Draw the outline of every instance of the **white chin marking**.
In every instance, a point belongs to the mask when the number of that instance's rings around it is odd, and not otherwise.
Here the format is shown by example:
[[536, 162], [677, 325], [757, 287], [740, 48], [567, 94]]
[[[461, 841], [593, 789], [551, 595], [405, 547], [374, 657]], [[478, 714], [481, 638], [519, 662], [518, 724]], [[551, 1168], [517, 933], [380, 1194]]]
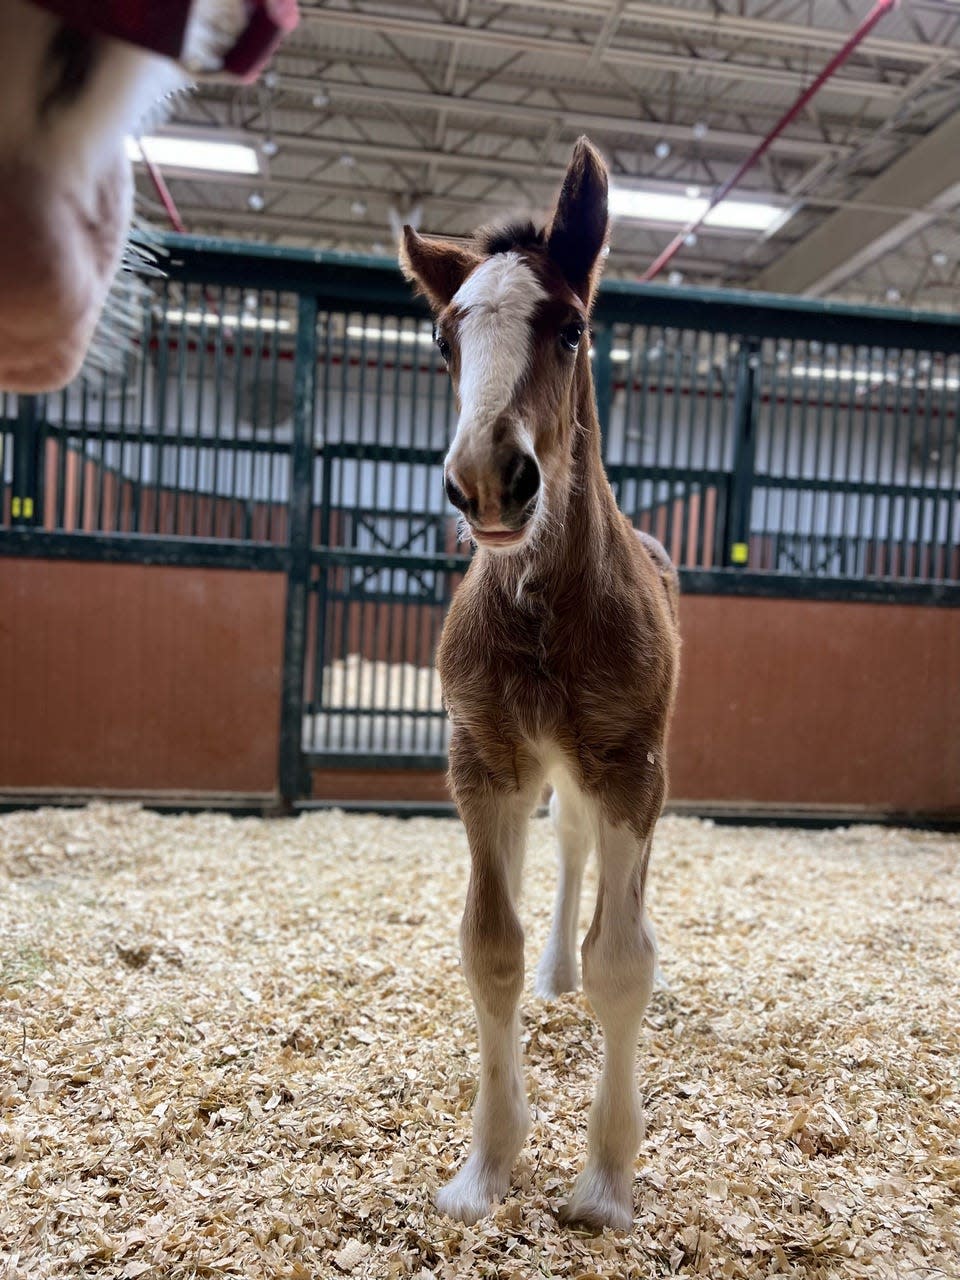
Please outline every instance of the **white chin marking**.
[[548, 296], [528, 263], [516, 252], [492, 256], [474, 270], [453, 298], [452, 305], [459, 309], [460, 375], [459, 391], [461, 410], [457, 434], [474, 427], [492, 427], [496, 420], [510, 405], [529, 362], [531, 339], [531, 321], [538, 305]]

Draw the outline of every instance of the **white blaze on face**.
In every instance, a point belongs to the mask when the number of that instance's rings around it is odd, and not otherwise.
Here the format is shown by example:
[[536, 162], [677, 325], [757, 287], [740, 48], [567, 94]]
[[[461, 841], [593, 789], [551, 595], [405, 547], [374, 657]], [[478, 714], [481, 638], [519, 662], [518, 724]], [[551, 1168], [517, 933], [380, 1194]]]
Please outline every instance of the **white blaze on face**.
[[467, 433], [474, 437], [490, 429], [511, 403], [529, 362], [532, 332], [531, 322], [538, 305], [547, 295], [532, 269], [518, 253], [510, 252], [492, 256], [472, 272], [451, 301], [460, 313], [458, 336], [460, 359], [459, 393], [461, 408], [456, 434], [449, 457], [464, 443]]

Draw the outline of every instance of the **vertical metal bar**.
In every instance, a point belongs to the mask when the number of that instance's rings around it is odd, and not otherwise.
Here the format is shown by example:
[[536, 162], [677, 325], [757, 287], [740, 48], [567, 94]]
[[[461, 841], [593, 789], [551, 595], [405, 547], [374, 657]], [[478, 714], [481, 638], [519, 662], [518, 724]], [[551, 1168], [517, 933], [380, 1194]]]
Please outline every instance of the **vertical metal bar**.
[[731, 501], [731, 513], [725, 562], [729, 566], [743, 568], [748, 564], [756, 437], [755, 379], [759, 345], [755, 338], [742, 339], [738, 358], [733, 415], [735, 438]]
[[[759, 510], [757, 524], [760, 537], [759, 558], [754, 568], [766, 569], [770, 567], [768, 554], [770, 479], [772, 468], [772, 431], [770, 427], [772, 412], [772, 403], [775, 397], [775, 364], [768, 401], [768, 412], [764, 415], [764, 390], [767, 366], [764, 357], [764, 340], [760, 339], [758, 343], [754, 361], [755, 444], [754, 455], [754, 486], [759, 490], [756, 499]], [[761, 462], [757, 456], [763, 443], [767, 454]]]
[[80, 437], [78, 445], [78, 463], [76, 515], [76, 530], [84, 532], [84, 510], [86, 494], [86, 473], [88, 429], [88, 385], [85, 375], [80, 382], [81, 404]]
[[316, 326], [318, 309], [316, 295], [303, 295], [298, 298], [291, 490], [288, 548], [289, 558], [285, 618], [283, 676], [278, 772], [281, 801], [287, 809], [309, 791], [309, 779], [302, 752], [304, 674], [307, 607], [310, 565], [310, 527], [316, 363]]
[[[890, 379], [888, 372], [890, 349], [884, 346], [881, 369], [881, 391], [878, 401], [876, 440], [875, 444], [873, 490], [871, 504], [871, 528], [870, 539], [875, 569], [879, 576], [880, 560], [880, 542], [881, 538], [879, 489], [883, 450], [887, 433], [887, 402]], [[883, 576], [890, 578], [889, 553], [887, 553], [883, 567]], [[898, 353], [895, 376], [898, 387], [900, 382], [900, 359]]]
[[[645, 325], [641, 331], [642, 335], [641, 343], [642, 355], [639, 383], [640, 391], [637, 429], [639, 437], [638, 448], [638, 470], [642, 473], [645, 466], [655, 465], [655, 458], [645, 456], [648, 451], [646, 447], [648, 443], [647, 428], [649, 401], [648, 389], [649, 383], [649, 367], [650, 325]], [[645, 522], [640, 518], [638, 523], [650, 532], [652, 521], [649, 512], [653, 499], [653, 483], [645, 478], [638, 483], [637, 505], [638, 515], [642, 517], [643, 507], [648, 506], [648, 518]]]
[[[877, 575], [879, 563], [875, 521], [873, 538], [868, 540], [864, 525], [864, 515], [867, 503], [864, 487], [867, 483], [867, 447], [870, 436], [870, 396], [868, 396], [863, 415], [863, 437], [860, 441], [860, 461], [855, 474], [859, 476], [860, 486], [856, 495], [856, 544], [863, 544], [863, 576]], [[879, 454], [879, 441], [883, 432], [883, 421], [887, 411], [887, 387], [888, 383], [887, 364], [891, 349], [883, 346], [879, 374], [879, 393], [877, 397], [876, 425], [877, 449]], [[869, 350], [869, 368], [873, 368], [873, 348]], [[877, 494], [873, 493], [872, 504], [877, 503]]]
[[[342, 602], [339, 633], [340, 643], [338, 654], [332, 655], [334, 661], [339, 657], [343, 664], [344, 678], [342, 695], [338, 702], [338, 750], [346, 749], [347, 713], [349, 702], [346, 682], [350, 629], [351, 592], [353, 568], [345, 567], [337, 572], [336, 582], [341, 586]], [[355, 546], [356, 540], [355, 513], [347, 510], [347, 450], [344, 446], [338, 475], [339, 485], [336, 497], [339, 517], [339, 542], [341, 546], [347, 545], [348, 527], [350, 539]], [[347, 445], [346, 410], [348, 404], [351, 352], [349, 313], [343, 316], [344, 328], [340, 386], [339, 423], [340, 427], [339, 438], [341, 445]], [[353, 464], [358, 475], [360, 463], [358, 456], [353, 458]], [[355, 477], [354, 490], [358, 483]]]
[[[233, 379], [234, 383], [232, 435], [229, 457], [229, 480], [226, 507], [228, 515], [228, 538], [243, 537], [243, 507], [240, 496], [241, 486], [238, 482], [238, 464], [240, 460], [237, 445], [240, 421], [243, 407], [243, 376], [246, 357], [243, 328], [243, 298], [238, 294], [236, 301], [237, 319], [234, 337]], [[238, 516], [240, 523], [239, 531], [236, 526]]]
[[[826, 571], [829, 564], [829, 549], [832, 538], [833, 511], [837, 479], [837, 442], [839, 434], [840, 412], [841, 408], [840, 393], [843, 382], [840, 375], [844, 369], [844, 346], [838, 344], [837, 351], [836, 379], [834, 385], [833, 405], [830, 424], [830, 440], [826, 481], [824, 524], [824, 566]], [[855, 398], [855, 390], [856, 384], [853, 352], [851, 350], [851, 373], [848, 396], [852, 402]]]
[[[924, 400], [923, 423], [923, 437], [919, 449], [919, 467], [920, 477], [915, 501], [916, 509], [916, 535], [913, 545], [912, 570], [911, 577], [918, 578], [922, 576], [922, 562], [924, 542], [924, 534], [923, 525], [926, 505], [924, 495], [928, 465], [929, 441], [933, 397], [932, 384], [932, 357], [928, 355], [922, 357], [928, 361]], [[911, 447], [916, 437], [911, 433]]]
[[[951, 480], [946, 493], [946, 525], [944, 578], [948, 581], [953, 581], [953, 561], [958, 539], [954, 532], [955, 527], [960, 523], [960, 379], [958, 379], [958, 390], [953, 399], [954, 420], [953, 435], [953, 454], [951, 474]], [[960, 361], [958, 361], [958, 373], [960, 373]], [[960, 579], [960, 570], [956, 576]]]
[[142, 514], [141, 510], [144, 464], [144, 434], [147, 423], [147, 380], [149, 365], [149, 354], [153, 331], [153, 316], [151, 308], [145, 308], [141, 344], [141, 364], [139, 384], [139, 402], [137, 415], [137, 469], [135, 482], [131, 471], [131, 527], [133, 532], [140, 532]]
[[[937, 580], [945, 580], [947, 576], [945, 553], [946, 529], [942, 542], [940, 534], [941, 523], [940, 516], [941, 509], [944, 504], [943, 491], [943, 471], [947, 440], [946, 427], [949, 412], [947, 394], [950, 377], [950, 356], [944, 352], [939, 412], [940, 416], [940, 430], [937, 447], [937, 474], [935, 484], [932, 536], [934, 551], [930, 576]], [[945, 506], [948, 522], [950, 513], [948, 495]]]
[[108, 379], [106, 371], [101, 371], [100, 384], [99, 453], [95, 487], [94, 516], [93, 521], [95, 530], [100, 531], [104, 530], [103, 515], [103, 501], [107, 464], [106, 418], [108, 394]]
[[66, 490], [68, 466], [68, 449], [67, 416], [68, 391], [64, 389], [59, 396], [59, 428], [57, 432], [58, 463], [57, 492], [57, 501], [55, 527], [59, 529], [65, 529], [67, 516], [66, 499]]
[[250, 540], [256, 537], [257, 479], [260, 461], [268, 465], [272, 455], [267, 447], [267, 452], [261, 454], [257, 444], [258, 433], [263, 434], [265, 424], [263, 418], [267, 410], [261, 399], [262, 364], [269, 347], [264, 324], [263, 303], [263, 289], [258, 289], [256, 293], [256, 304], [254, 316], [253, 343], [254, 360], [250, 414], [251, 424], [251, 445], [248, 494], [247, 502], [249, 529], [245, 536]]
[[593, 351], [594, 349], [593, 372], [596, 393], [597, 409], [602, 441], [608, 439], [613, 395], [612, 356], [613, 331], [611, 327], [605, 324], [599, 324], [594, 327]]
[[625, 346], [627, 357], [624, 365], [625, 377], [625, 384], [623, 418], [624, 447], [623, 452], [623, 459], [625, 463], [630, 461], [630, 443], [631, 419], [634, 403], [634, 392], [636, 377], [635, 365], [637, 346], [635, 339], [637, 330], [633, 325], [625, 328]]
[[[274, 296], [273, 320], [270, 344], [270, 402], [269, 406], [270, 430], [270, 447], [267, 484], [268, 520], [266, 530], [266, 541], [275, 542], [278, 536], [275, 518], [279, 509], [276, 473], [279, 455], [278, 448], [278, 396], [280, 313], [281, 298], [278, 291]], [[314, 535], [311, 528], [311, 540]]]
[[677, 454], [677, 442], [680, 430], [680, 412], [683, 387], [683, 370], [684, 330], [678, 330], [673, 362], [673, 408], [670, 429], [669, 458], [666, 465], [669, 469], [669, 478], [667, 482], [667, 508], [665, 514], [665, 532], [664, 545], [672, 559], [674, 555], [673, 546], [675, 539], [675, 520], [678, 482], [675, 475]]
[[[667, 352], [667, 331], [665, 327], [660, 327], [659, 352], [657, 363], [657, 392], [654, 428], [653, 467], [658, 471], [663, 465], [661, 450], [661, 441], [663, 424]], [[659, 532], [656, 508], [662, 505], [662, 479], [654, 480], [651, 496], [651, 508], [652, 532], [659, 537]]]
[[202, 469], [204, 457], [203, 439], [206, 363], [207, 331], [205, 298], [201, 290], [199, 306], [200, 314], [197, 360], [197, 379], [196, 408], [194, 428], [194, 461], [193, 510], [190, 531], [193, 536], [197, 535], [199, 528], [199, 514], [202, 498]]
[[[870, 416], [870, 409], [875, 381], [873, 374], [873, 347], [867, 347], [864, 375], [866, 389], [862, 401], [860, 413], [861, 443], [861, 453], [859, 465], [856, 471], [857, 489], [851, 498], [850, 505], [855, 511], [855, 530], [852, 534], [854, 557], [852, 570], [845, 562], [844, 572], [866, 576], [867, 558], [862, 535], [862, 520], [865, 477], [865, 444]], [[850, 482], [853, 477], [853, 443], [855, 432], [856, 416], [854, 406], [855, 396], [851, 401], [847, 427], [848, 434], [845, 464], [845, 478]], [[854, 527], [852, 515], [848, 523]]]
[[211, 486], [209, 532], [210, 536], [218, 536], [219, 512], [219, 495], [222, 449], [223, 391], [225, 360], [226, 360], [224, 326], [223, 320], [226, 310], [226, 289], [221, 284], [217, 301], [217, 317], [214, 362], [214, 436], [211, 475]]
[[[827, 380], [827, 353], [825, 345], [819, 348], [819, 373], [815, 421], [816, 426], [812, 472], [808, 530], [807, 562], [805, 566], [808, 572], [816, 574], [817, 519], [819, 507], [821, 476], [821, 449], [823, 438], [823, 426]], [[836, 394], [836, 378], [834, 378], [834, 397]]]
[[[154, 455], [156, 472], [154, 478], [155, 509], [154, 516], [154, 531], [160, 533], [161, 500], [167, 414], [167, 376], [169, 360], [169, 281], [164, 281], [163, 308], [157, 367], [155, 440]], [[182, 312], [181, 336], [187, 317]]]
[[[130, 358], [124, 358], [120, 389], [119, 433], [120, 437], [117, 453], [117, 472], [115, 490], [114, 515], [111, 528], [119, 533], [121, 527], [123, 507], [123, 497], [127, 440], [127, 408], [130, 362]], [[145, 353], [141, 352], [141, 359], [145, 359]]]
[[[936, 553], [937, 539], [936, 535], [939, 519], [939, 492], [944, 436], [944, 420], [946, 408], [946, 357], [944, 356], [944, 371], [940, 379], [939, 395], [937, 413], [940, 420], [939, 436], [936, 449], [924, 450], [923, 495], [921, 502], [921, 526], [925, 526], [929, 502], [932, 507], [930, 511], [930, 536], [927, 542], [926, 571], [921, 575], [932, 580], [937, 576], [934, 569], [937, 557]], [[935, 460], [937, 464], [937, 475], [933, 485], [929, 484], [927, 478], [928, 460]], [[933, 368], [931, 368], [931, 376], [928, 388], [928, 396], [932, 403], [933, 381]]]
[[912, 493], [913, 486], [910, 479], [911, 446], [918, 415], [919, 386], [917, 374], [918, 354], [915, 349], [912, 353], [912, 383], [908, 424], [906, 438], [904, 483], [905, 487], [905, 495], [903, 501], [903, 524], [900, 553], [900, 577], [906, 578], [914, 575], [907, 571], [910, 540], [910, 518], [913, 510]]
[[[726, 333], [724, 337], [724, 357], [720, 382], [721, 404], [719, 452], [719, 463], [725, 478], [721, 501], [718, 500], [718, 516], [715, 534], [715, 564], [724, 566], [728, 565], [728, 559], [732, 525], [731, 521], [734, 459], [736, 451], [736, 429], [730, 391], [730, 369], [733, 356], [733, 335]], [[736, 390], [736, 377], [733, 378], [734, 398]], [[736, 355], [739, 361], [739, 344]]]
[[187, 534], [187, 523], [185, 519], [181, 527], [181, 512], [183, 491], [184, 487], [182, 473], [187, 366], [186, 361], [189, 344], [189, 335], [187, 330], [181, 327], [177, 341], [176, 433], [175, 458], [175, 472], [171, 504], [173, 520], [172, 534], [176, 535]]
[[689, 554], [691, 503], [694, 490], [692, 471], [693, 441], [696, 429], [697, 409], [697, 396], [699, 376], [699, 353], [700, 331], [690, 331], [689, 376], [686, 422], [686, 442], [684, 470], [680, 540], [677, 561], [679, 565], [687, 565], [689, 558]]
[[[398, 478], [400, 464], [399, 431], [400, 406], [402, 401], [403, 356], [402, 341], [405, 317], [397, 316], [395, 320], [397, 331], [397, 344], [393, 399], [389, 439], [390, 459], [387, 464], [389, 477], [387, 504], [391, 548], [396, 544], [399, 519]], [[395, 601], [399, 593], [396, 586], [398, 570], [391, 568], [388, 572], [386, 639], [384, 649], [386, 660], [383, 701], [385, 706], [383, 722], [387, 739], [381, 748], [385, 754], [389, 749], [390, 723], [395, 719], [402, 735], [403, 682], [402, 664], [399, 669], [400, 689], [399, 705], [395, 713], [393, 696], [394, 666], [392, 659], [395, 640]], [[385, 318], [381, 315], [378, 328], [376, 397], [377, 405], [375, 438], [378, 446], [383, 442], [381, 405], [383, 381]], [[415, 403], [418, 360], [417, 350], [418, 338], [416, 321], [413, 321], [410, 335], [411, 357], [411, 402]], [[377, 483], [377, 500], [375, 505], [379, 507], [379, 491], [383, 462], [376, 463]], [[406, 511], [411, 510], [408, 462]], [[368, 741], [371, 750], [373, 745], [372, 728]], [[375, 528], [379, 522], [375, 513], [372, 518]], [[409, 575], [406, 575], [406, 592], [409, 593]], [[409, 539], [410, 519], [408, 515], [406, 526]]]
[[40, 451], [42, 434], [41, 425], [44, 415], [44, 406], [41, 398], [31, 395], [21, 395], [18, 399], [18, 415], [14, 423], [11, 504], [11, 527], [32, 527], [41, 523], [42, 516], [39, 499], [39, 475], [42, 469]]
[[[896, 511], [892, 489], [898, 482], [898, 467], [903, 406], [905, 351], [900, 349], [897, 354], [895, 393], [893, 400], [891, 431], [891, 451], [887, 468], [889, 472], [887, 482], [890, 487], [887, 497], [886, 510], [887, 522], [886, 537], [887, 541], [886, 566], [886, 577], [903, 576], [894, 572], [894, 567], [901, 569], [900, 565], [895, 566], [896, 536]], [[881, 460], [878, 459], [877, 481], [880, 481]], [[907, 476], [903, 480], [903, 487], [907, 485]], [[902, 505], [905, 507], [905, 496]]]
[[[326, 454], [327, 425], [330, 421], [329, 397], [332, 360], [331, 341], [331, 314], [324, 312], [324, 336], [320, 451], [318, 461], [320, 472], [319, 519], [318, 540], [322, 552], [330, 548], [331, 494], [333, 462]], [[334, 569], [321, 557], [318, 567], [316, 584], [317, 606], [314, 662], [315, 716], [312, 724], [317, 725], [324, 706], [330, 701], [324, 675], [327, 665], [327, 633], [330, 579]], [[316, 749], [316, 736], [314, 731], [314, 749]]]
[[[790, 490], [785, 492], [781, 515], [781, 533], [792, 537], [793, 546], [797, 546], [800, 535], [802, 480], [804, 469], [804, 451], [806, 411], [807, 407], [806, 376], [795, 371], [809, 367], [807, 345], [803, 344], [802, 364], [797, 365], [796, 339], [791, 339], [789, 357], [790, 375], [787, 390], [787, 401], [785, 417], [785, 474], [795, 481]], [[797, 417], [799, 421], [797, 433], [796, 464], [792, 472], [790, 459], [792, 439], [793, 411], [797, 396], [800, 401]], [[800, 379], [799, 389], [795, 398], [793, 386], [795, 376]], [[792, 496], [792, 503], [786, 500]]]
[[[711, 440], [713, 417], [716, 347], [716, 332], [711, 332], [709, 336], [709, 345], [706, 358], [708, 363], [703, 418], [701, 460], [704, 473], [711, 467]], [[709, 491], [706, 476], [701, 478], [695, 565], [702, 568], [706, 563], [706, 549], [705, 544], [706, 534], [707, 502]], [[718, 516], [719, 489], [717, 486], [714, 498], [714, 527]], [[711, 553], [711, 566], [714, 558]]]

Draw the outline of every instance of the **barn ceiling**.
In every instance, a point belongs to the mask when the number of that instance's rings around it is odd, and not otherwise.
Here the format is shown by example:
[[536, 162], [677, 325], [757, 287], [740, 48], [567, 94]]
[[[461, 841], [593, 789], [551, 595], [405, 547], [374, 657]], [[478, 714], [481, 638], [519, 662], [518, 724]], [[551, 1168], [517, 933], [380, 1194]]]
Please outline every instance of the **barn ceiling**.
[[[256, 87], [207, 86], [178, 100], [165, 131], [205, 135], [229, 133], [257, 144], [263, 171], [258, 177], [166, 174], [183, 219], [191, 231], [366, 253], [392, 253], [394, 223], [413, 217], [424, 231], [466, 236], [480, 222], [518, 213], [543, 213], [555, 192], [574, 138], [585, 131], [607, 156], [616, 181], [683, 194], [695, 188], [707, 196], [745, 158], [873, 6], [870, 0], [722, 0], [333, 0], [301, 3], [302, 22]], [[768, 288], [960, 311], [960, 4], [955, 0], [902, 0], [745, 178], [742, 190], [783, 205], [789, 215], [774, 234], [703, 229], [672, 263], [674, 283]], [[641, 274], [678, 228], [620, 218], [613, 230], [608, 272], [626, 278]], [[160, 208], [140, 174], [142, 198], [159, 222]]]

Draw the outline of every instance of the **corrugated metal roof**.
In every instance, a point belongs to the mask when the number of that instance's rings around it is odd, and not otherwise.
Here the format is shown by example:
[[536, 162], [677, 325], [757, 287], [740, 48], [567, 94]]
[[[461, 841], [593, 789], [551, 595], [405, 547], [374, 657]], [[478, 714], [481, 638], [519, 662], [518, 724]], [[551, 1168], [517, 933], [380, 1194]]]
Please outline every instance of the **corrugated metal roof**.
[[[210, 84], [177, 102], [174, 125], [207, 132], [219, 125], [249, 136], [268, 151], [260, 178], [168, 178], [191, 231], [253, 236], [363, 252], [392, 241], [391, 216], [419, 209], [423, 229], [458, 234], [502, 213], [547, 208], [574, 138], [585, 130], [607, 155], [615, 176], [710, 191], [746, 156], [871, 7], [869, 0], [841, 6], [833, 0], [744, 0], [735, 13], [718, 13], [711, 0], [516, 0], [453, 0], [440, 12], [426, 0], [302, 3], [303, 21], [258, 85], [240, 90]], [[704, 232], [676, 263], [691, 282], [745, 285], [839, 209], [854, 207], [863, 188], [960, 106], [960, 5], [936, 0], [903, 0], [745, 181], [745, 187], [795, 206], [795, 214], [774, 237]], [[917, 254], [960, 254], [956, 217], [948, 205], [927, 221], [922, 248], [911, 235], [859, 269], [838, 291], [880, 298], [893, 286], [911, 301], [910, 275], [959, 308], [960, 294], [947, 267], [918, 271]], [[670, 228], [622, 223], [614, 229], [610, 271], [637, 275], [673, 234]], [[903, 209], [910, 212], [911, 191], [902, 192]]]

